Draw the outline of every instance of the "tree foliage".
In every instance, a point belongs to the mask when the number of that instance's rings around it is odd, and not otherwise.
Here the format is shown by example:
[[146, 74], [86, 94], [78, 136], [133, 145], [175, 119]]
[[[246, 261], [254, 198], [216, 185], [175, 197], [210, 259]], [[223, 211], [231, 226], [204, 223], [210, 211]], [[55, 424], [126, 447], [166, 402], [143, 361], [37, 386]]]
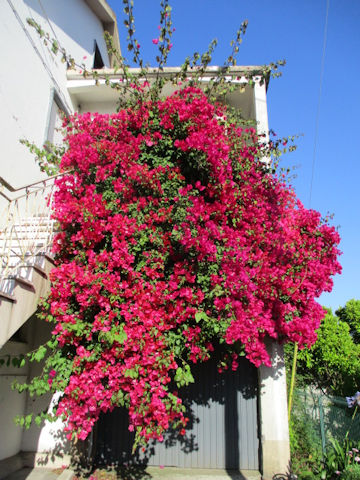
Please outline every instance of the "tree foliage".
[[[341, 396], [351, 395], [360, 387], [360, 349], [359, 336], [360, 314], [360, 301], [352, 299], [343, 307], [339, 308], [334, 315], [330, 309], [326, 309], [326, 314], [317, 332], [317, 341], [310, 349], [299, 352], [297, 367], [297, 385], [310, 385], [323, 390], [329, 394]], [[286, 347], [288, 368], [291, 366], [292, 348], [290, 344]]]
[[341, 307], [335, 312], [337, 317], [343, 322], [347, 323], [349, 325], [351, 337], [356, 344], [360, 344], [360, 300], [351, 299], [346, 303], [345, 307]]

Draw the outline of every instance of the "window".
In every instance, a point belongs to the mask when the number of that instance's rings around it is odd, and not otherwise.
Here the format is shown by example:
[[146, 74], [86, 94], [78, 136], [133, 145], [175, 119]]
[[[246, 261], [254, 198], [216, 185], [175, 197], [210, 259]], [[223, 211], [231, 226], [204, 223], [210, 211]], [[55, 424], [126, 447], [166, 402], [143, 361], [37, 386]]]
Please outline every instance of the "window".
[[94, 41], [94, 54], [93, 69], [100, 69], [104, 68], [105, 64], [104, 63], [99, 49], [97, 43], [95, 39]]
[[68, 116], [69, 112], [68, 111], [56, 90], [53, 88], [51, 92], [49, 110], [44, 143], [49, 142], [55, 144], [62, 143], [62, 135], [61, 128], [64, 115]]

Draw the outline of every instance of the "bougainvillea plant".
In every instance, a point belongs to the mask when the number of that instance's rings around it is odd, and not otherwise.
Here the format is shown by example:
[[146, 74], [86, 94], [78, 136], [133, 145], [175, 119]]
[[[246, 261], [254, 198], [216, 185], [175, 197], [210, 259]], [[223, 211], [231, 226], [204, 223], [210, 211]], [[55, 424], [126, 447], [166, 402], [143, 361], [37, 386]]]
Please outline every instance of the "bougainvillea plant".
[[[118, 406], [128, 407], [130, 430], [136, 431], [136, 440], [160, 439], [172, 423], [184, 434], [187, 422], [186, 413], [177, 389], [192, 381], [191, 364], [207, 361], [220, 344], [226, 350], [218, 368], [237, 369], [239, 356], [244, 355], [256, 366], [271, 365], [265, 342], [269, 338], [283, 342], [298, 342], [300, 347], [313, 345], [324, 311], [314, 299], [332, 287], [331, 276], [341, 270], [337, 261], [339, 237], [334, 228], [322, 221], [318, 212], [305, 209], [281, 175], [275, 173], [264, 158], [271, 156], [273, 146], [257, 135], [254, 128], [241, 127], [229, 109], [209, 99], [197, 85], [186, 82], [167, 98], [156, 97], [147, 82], [133, 84], [134, 95], [129, 104], [113, 115], [77, 114], [66, 120], [66, 153], [61, 157], [60, 171], [65, 173], [57, 182], [53, 214], [60, 228], [54, 242], [56, 266], [51, 275], [51, 293], [43, 303], [41, 316], [53, 324], [52, 340], [46, 345], [50, 350], [41, 379], [26, 387], [32, 392], [63, 391], [54, 414], [65, 419], [69, 437], [86, 438], [102, 412], [108, 412]], [[39, 360], [48, 349], [43, 345], [32, 357]]]

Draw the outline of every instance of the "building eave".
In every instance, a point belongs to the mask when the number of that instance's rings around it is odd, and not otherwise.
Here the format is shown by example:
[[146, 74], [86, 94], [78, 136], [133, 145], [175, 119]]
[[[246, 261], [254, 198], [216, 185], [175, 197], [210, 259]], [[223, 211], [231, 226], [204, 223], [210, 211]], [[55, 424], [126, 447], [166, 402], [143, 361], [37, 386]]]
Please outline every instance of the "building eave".
[[[103, 69], [97, 71], [98, 78], [96, 82], [90, 75], [86, 76], [74, 70], [68, 70], [67, 75], [67, 88], [73, 102], [74, 109], [81, 112], [88, 111], [115, 111], [121, 93], [118, 88], [112, 88], [108, 85], [109, 81], [120, 87], [125, 86], [122, 78], [121, 71], [112, 69]], [[226, 102], [233, 107], [242, 111], [244, 118], [253, 119], [257, 118], [256, 112], [254, 87], [261, 85], [266, 99], [266, 90], [269, 79], [262, 66], [237, 66], [229, 69], [226, 73], [227, 79], [239, 87], [226, 95]], [[161, 70], [149, 67], [146, 71], [146, 79], [151, 82], [159, 75], [164, 78], [170, 78], [176, 74], [181, 73], [181, 67], [165, 67]], [[204, 85], [223, 71], [221, 67], [213, 66], [207, 68], [201, 75], [199, 83]], [[162, 91], [162, 95], [169, 96], [178, 88], [171, 82], [166, 82]], [[128, 73], [141, 75], [141, 69], [131, 68]], [[186, 76], [190, 78], [196, 74], [196, 69], [189, 69]]]
[[[121, 52], [117, 21], [116, 16], [111, 7], [107, 4], [106, 0], [85, 0], [86, 3], [96, 16], [98, 17], [102, 24], [104, 31], [108, 31], [113, 40], [113, 46], [119, 56], [121, 56]], [[115, 60], [112, 54], [109, 53], [110, 65], [113, 66]]]

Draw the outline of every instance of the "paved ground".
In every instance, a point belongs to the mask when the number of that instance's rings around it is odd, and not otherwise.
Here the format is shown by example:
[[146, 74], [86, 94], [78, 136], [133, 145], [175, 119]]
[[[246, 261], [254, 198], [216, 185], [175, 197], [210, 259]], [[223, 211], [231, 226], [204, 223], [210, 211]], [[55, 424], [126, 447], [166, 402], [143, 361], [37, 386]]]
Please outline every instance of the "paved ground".
[[[260, 476], [259, 472], [250, 471], [236, 472], [228, 472], [224, 470], [204, 469], [189, 469], [169, 468], [149, 467], [144, 471], [133, 471], [129, 472], [123, 476], [117, 478], [127, 480], [216, 480], [260, 480]], [[69, 470], [64, 471], [42, 468], [24, 468], [7, 476], [5, 480], [72, 480], [74, 474]], [[102, 473], [99, 479], [106, 480], [106, 474]], [[115, 475], [111, 474], [107, 478], [113, 480]]]
[[4, 478], [4, 480], [72, 480], [74, 476], [74, 472], [70, 470], [61, 471], [60, 469], [34, 468], [23, 468], [15, 472]]
[[23, 468], [7, 476], [5, 480], [58, 480], [60, 472], [57, 473], [50, 469], [40, 468]]
[[168, 468], [148, 467], [146, 470], [150, 477], [143, 477], [148, 479], [171, 480], [207, 480], [205, 479], [214, 480], [260, 480], [261, 477], [259, 472], [250, 471], [236, 472], [229, 472], [225, 470], [211, 469], [188, 469]]

